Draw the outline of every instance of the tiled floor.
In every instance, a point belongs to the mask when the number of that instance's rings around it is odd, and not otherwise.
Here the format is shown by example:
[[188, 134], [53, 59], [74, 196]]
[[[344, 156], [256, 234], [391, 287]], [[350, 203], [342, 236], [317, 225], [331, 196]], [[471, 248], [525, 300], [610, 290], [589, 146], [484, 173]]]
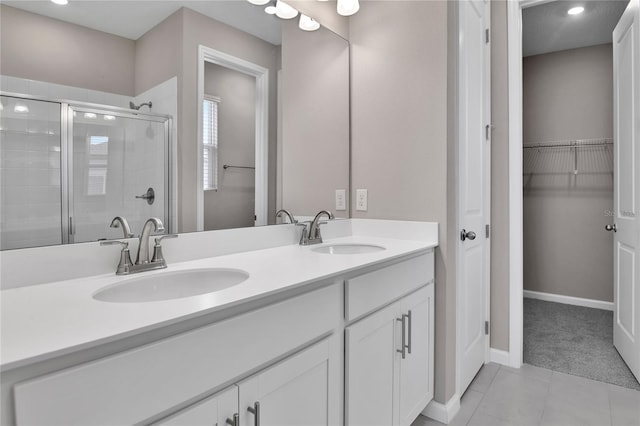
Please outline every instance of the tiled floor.
[[[526, 364], [519, 370], [491, 363], [483, 367], [461, 399], [461, 409], [449, 425], [490, 426], [548, 425], [567, 426], [640, 426], [640, 392], [621, 387], [536, 367]], [[441, 426], [439, 422], [421, 416], [411, 426]]]

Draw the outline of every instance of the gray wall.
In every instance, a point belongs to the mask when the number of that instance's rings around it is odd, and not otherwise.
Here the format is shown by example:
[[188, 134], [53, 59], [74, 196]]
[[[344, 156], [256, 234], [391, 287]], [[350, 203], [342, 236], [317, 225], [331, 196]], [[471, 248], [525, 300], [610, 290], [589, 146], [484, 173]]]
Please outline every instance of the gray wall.
[[[605, 159], [611, 160], [611, 150], [607, 153], [601, 148], [579, 150], [579, 175], [572, 175], [574, 157], [568, 149], [558, 150], [524, 151], [524, 289], [605, 301], [613, 301], [613, 283], [612, 234], [603, 229], [611, 221], [606, 212], [613, 210], [613, 184], [612, 165], [605, 165]], [[525, 143], [612, 137], [613, 94], [612, 71], [612, 45], [603, 45], [527, 57], [523, 61], [523, 113], [524, 118], [523, 139]]]
[[0, 4], [0, 38], [2, 42], [2, 48], [0, 52], [0, 74], [78, 87], [130, 96], [134, 96], [135, 41], [31, 13]]
[[491, 222], [492, 226], [491, 239], [490, 321], [491, 327], [490, 333], [491, 347], [505, 351], [509, 351], [509, 264], [508, 260], [509, 246], [509, 232], [508, 228], [509, 218], [509, 175], [508, 104], [507, 30], [507, 3], [503, 0], [491, 2], [491, 40], [492, 44], [491, 63], [491, 107], [493, 128], [491, 142], [492, 146], [491, 155]]
[[276, 76], [278, 67], [279, 47], [188, 9], [182, 9], [182, 61], [179, 76], [179, 142], [178, 146], [179, 192], [179, 229], [181, 233], [196, 230], [196, 169], [195, 164], [197, 143], [197, 80], [198, 46], [203, 45], [235, 56], [269, 69], [269, 223], [274, 223], [275, 203], [276, 150]]
[[385, 1], [364, 3], [360, 11], [350, 19], [352, 119], [352, 200], [358, 188], [368, 189], [369, 207], [368, 212], [357, 212], [352, 201], [353, 217], [409, 220], [436, 221], [440, 223], [440, 246], [436, 252], [436, 288], [435, 399], [444, 403], [455, 393], [455, 287], [454, 244], [450, 241], [451, 223], [448, 218], [453, 216], [453, 168], [454, 162], [449, 99], [453, 99], [450, 85], [455, 74], [447, 71], [455, 64], [449, 54], [457, 38], [450, 33], [455, 2], [437, 1], [420, 2], [408, 1]]
[[281, 120], [282, 132], [282, 206], [296, 215], [312, 216], [321, 210], [330, 210], [338, 217], [347, 217], [348, 211], [335, 211], [335, 189], [349, 189], [349, 43], [325, 28], [310, 32], [301, 31], [297, 25], [297, 19], [283, 22], [282, 66], [281, 95], [283, 100]]
[[254, 225], [255, 198], [255, 172], [248, 169], [222, 169], [224, 164], [247, 166], [255, 166], [255, 124], [256, 82], [254, 77], [208, 62], [205, 66], [205, 94], [215, 96], [221, 99], [218, 109], [218, 189], [205, 191], [204, 204], [204, 230], [210, 230], [249, 227]]

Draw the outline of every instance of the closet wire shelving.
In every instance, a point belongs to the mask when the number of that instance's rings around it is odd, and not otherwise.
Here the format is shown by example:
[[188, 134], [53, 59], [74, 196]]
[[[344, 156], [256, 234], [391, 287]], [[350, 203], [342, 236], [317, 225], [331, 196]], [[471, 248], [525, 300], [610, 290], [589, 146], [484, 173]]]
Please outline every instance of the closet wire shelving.
[[606, 174], [613, 176], [613, 138], [600, 138], [598, 139], [581, 139], [536, 143], [528, 143], [523, 146], [523, 174], [529, 176], [542, 174], [547, 175], [563, 175], [570, 174], [574, 176], [581, 174], [599, 175]]

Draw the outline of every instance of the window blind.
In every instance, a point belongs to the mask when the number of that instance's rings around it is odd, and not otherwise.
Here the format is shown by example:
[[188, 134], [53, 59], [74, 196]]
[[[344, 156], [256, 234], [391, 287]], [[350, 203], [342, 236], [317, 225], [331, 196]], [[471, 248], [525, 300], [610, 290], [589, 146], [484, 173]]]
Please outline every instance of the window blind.
[[218, 183], [217, 178], [218, 172], [218, 109], [219, 101], [218, 99], [206, 97], [203, 102], [203, 138], [202, 143], [203, 157], [203, 188], [206, 190], [218, 190]]

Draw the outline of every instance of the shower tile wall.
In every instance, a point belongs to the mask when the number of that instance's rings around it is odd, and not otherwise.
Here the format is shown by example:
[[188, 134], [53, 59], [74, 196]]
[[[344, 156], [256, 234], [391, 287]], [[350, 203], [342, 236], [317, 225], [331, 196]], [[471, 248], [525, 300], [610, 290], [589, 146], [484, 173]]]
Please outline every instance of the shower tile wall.
[[57, 244], [61, 244], [61, 203], [60, 192], [61, 188], [60, 167], [60, 104], [36, 101], [25, 101], [2, 96], [0, 115], [0, 159], [1, 187], [0, 228], [1, 232], [0, 248], [4, 249]]

